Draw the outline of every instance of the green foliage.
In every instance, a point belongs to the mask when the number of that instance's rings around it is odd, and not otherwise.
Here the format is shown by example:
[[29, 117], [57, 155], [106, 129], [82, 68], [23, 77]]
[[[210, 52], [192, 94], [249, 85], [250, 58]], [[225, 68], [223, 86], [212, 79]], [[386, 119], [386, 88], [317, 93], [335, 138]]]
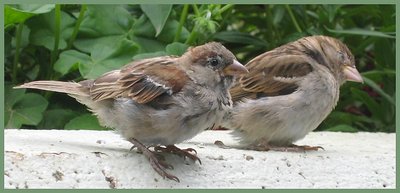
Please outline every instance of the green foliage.
[[353, 132], [360, 131], [374, 131], [395, 132], [395, 5], [221, 5], [217, 4], [187, 5], [32, 5], [5, 5], [5, 60], [6, 100], [5, 107], [7, 128], [87, 129], [102, 129], [94, 116], [90, 115], [84, 107], [66, 95], [34, 90], [13, 90], [11, 86], [34, 80], [48, 80], [77, 81], [89, 78], [94, 78], [106, 72], [120, 67], [134, 60], [165, 55], [181, 55], [189, 47], [211, 41], [220, 41], [235, 54], [243, 64], [259, 54], [304, 36], [320, 34], [336, 37], [344, 41], [355, 56], [358, 68], [365, 80], [365, 84], [347, 83], [342, 86], [340, 100], [336, 108], [320, 126], [318, 130]]
[[48, 106], [48, 102], [41, 95], [33, 93], [25, 93], [25, 89], [17, 90], [12, 89], [11, 85], [7, 84], [5, 87], [5, 92], [7, 93], [5, 99], [5, 127], [10, 128], [20, 128], [23, 124], [28, 125], [37, 125], [42, 119], [42, 114]]
[[156, 37], [158, 36], [164, 27], [172, 8], [172, 5], [165, 4], [161, 5], [156, 5], [146, 4], [142, 4], [144, 5], [140, 5], [140, 6], [144, 13], [150, 21], [155, 29], [156, 31]]
[[83, 114], [83, 115], [76, 117], [71, 120], [65, 125], [64, 129], [70, 130], [77, 129], [81, 129], [98, 130], [106, 130], [106, 128], [100, 126], [97, 119], [94, 115], [90, 114]]
[[14, 24], [21, 23], [25, 22], [28, 19], [36, 15], [37, 15], [49, 12], [55, 8], [55, 5], [42, 5], [32, 4], [28, 4], [26, 5], [22, 5], [8, 6], [6, 5], [4, 10], [5, 18], [4, 25], [5, 23], [5, 28], [10, 27]]

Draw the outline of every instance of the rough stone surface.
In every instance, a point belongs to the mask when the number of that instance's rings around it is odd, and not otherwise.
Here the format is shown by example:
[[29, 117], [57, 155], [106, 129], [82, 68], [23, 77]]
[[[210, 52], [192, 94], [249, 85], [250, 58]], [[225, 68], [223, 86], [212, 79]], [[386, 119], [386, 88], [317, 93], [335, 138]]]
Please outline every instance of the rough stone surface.
[[196, 149], [203, 165], [172, 155], [166, 155], [166, 160], [175, 167], [170, 172], [180, 178], [180, 183], [162, 178], [153, 170], [144, 156], [135, 151], [129, 151], [131, 144], [121, 139], [118, 135], [111, 131], [90, 131], [82, 130], [78, 131], [54, 130], [23, 130], [5, 129], [4, 188], [11, 188], [185, 188], [254, 188], [258, 189], [295, 188], [395, 188], [395, 177], [396, 173], [395, 160], [395, 134], [377, 133], [349, 133], [313, 132], [297, 143], [318, 146], [324, 146], [325, 150], [304, 153], [282, 152], [261, 152], [228, 148], [221, 148], [213, 143], [217, 140], [223, 141], [227, 145], [233, 146], [237, 145], [228, 131], [207, 131], [188, 141], [177, 146], [183, 148], [191, 147]]

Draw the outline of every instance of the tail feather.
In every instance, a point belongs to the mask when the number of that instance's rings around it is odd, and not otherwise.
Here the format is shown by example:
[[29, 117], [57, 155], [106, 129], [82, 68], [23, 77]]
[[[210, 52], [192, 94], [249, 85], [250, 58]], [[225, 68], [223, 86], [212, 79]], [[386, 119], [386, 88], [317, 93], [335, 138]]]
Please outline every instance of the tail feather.
[[51, 81], [50, 81], [32, 81], [34, 82], [30, 82], [14, 87], [15, 89], [24, 88], [36, 89], [50, 91], [64, 93], [81, 96], [89, 96], [89, 89], [78, 83], [74, 82]]

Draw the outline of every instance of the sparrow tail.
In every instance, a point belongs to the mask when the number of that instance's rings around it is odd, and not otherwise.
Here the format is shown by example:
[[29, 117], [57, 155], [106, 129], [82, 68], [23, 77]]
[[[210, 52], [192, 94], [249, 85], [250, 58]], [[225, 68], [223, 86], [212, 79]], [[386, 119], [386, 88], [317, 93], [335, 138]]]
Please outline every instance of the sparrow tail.
[[89, 96], [88, 88], [87, 88], [80, 84], [75, 82], [71, 82], [53, 81], [32, 81], [34, 82], [30, 82], [14, 87], [15, 89], [26, 88], [43, 90], [56, 92], [65, 93], [73, 95], [84, 96]]

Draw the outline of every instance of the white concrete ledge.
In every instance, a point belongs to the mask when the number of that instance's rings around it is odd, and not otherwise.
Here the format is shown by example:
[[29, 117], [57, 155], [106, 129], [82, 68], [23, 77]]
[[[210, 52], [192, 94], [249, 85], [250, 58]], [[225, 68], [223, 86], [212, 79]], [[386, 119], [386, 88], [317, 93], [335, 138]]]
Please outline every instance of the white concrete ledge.
[[324, 147], [325, 151], [301, 153], [281, 152], [261, 152], [231, 149], [222, 149], [213, 144], [215, 140], [221, 140], [227, 145], [234, 145], [236, 141], [225, 131], [206, 131], [188, 142], [176, 145], [180, 147], [192, 147], [196, 149], [203, 165], [189, 161], [174, 155], [167, 155], [165, 159], [175, 167], [170, 172], [180, 178], [180, 183], [162, 178], [153, 170], [144, 156], [133, 151], [129, 151], [131, 144], [123, 140], [116, 134], [110, 131], [98, 131], [32, 130], [23, 130], [5, 129], [5, 149], [4, 188], [11, 188], [275, 188], [395, 188], [395, 134], [375, 133], [348, 133], [314, 132], [296, 144], [319, 145]]

